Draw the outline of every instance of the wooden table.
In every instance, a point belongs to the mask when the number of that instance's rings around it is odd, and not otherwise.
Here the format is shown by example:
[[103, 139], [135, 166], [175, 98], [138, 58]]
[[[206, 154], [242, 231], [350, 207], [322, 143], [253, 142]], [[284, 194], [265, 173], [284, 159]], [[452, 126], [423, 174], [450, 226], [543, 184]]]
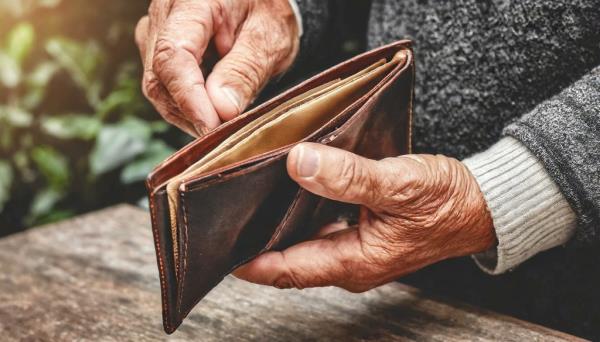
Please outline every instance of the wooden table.
[[68, 341], [74, 340], [113, 341], [180, 340], [223, 341], [284, 341], [309, 340], [332, 341], [375, 340], [424, 340], [431, 341], [480, 340], [548, 341], [553, 340], [576, 340], [572, 336], [491, 312], [466, 305], [426, 295], [413, 288], [395, 283], [361, 294], [352, 294], [336, 288], [297, 290], [282, 290], [254, 285], [229, 277], [196, 308], [177, 332], [171, 336], [164, 335], [161, 325], [159, 285], [148, 214], [144, 211], [128, 205], [121, 205], [59, 223], [35, 229], [0, 240], [0, 341], [19, 340]]

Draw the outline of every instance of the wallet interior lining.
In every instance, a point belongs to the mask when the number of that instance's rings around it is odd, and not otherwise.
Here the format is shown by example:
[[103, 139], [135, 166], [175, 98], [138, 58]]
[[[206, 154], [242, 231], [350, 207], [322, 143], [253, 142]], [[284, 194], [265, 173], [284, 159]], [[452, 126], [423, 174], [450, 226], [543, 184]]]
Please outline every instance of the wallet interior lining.
[[[403, 55], [397, 54], [388, 62], [383, 59], [360, 71], [348, 77], [331, 81], [287, 101], [248, 124], [226, 139], [213, 150], [180, 174], [167, 181], [167, 190], [173, 247], [174, 259], [178, 261], [178, 235], [177, 231], [178, 189], [185, 180], [213, 171], [219, 168], [236, 163], [302, 140], [334, 118], [346, 108], [363, 96], [392, 70], [402, 60]], [[176, 275], [178, 272], [178, 262], [175, 262]]]

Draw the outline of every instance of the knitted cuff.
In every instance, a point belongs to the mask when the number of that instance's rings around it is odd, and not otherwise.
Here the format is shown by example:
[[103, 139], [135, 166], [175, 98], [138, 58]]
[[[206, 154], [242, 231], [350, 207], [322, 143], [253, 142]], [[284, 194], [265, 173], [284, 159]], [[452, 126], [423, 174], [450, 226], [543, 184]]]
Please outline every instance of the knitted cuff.
[[515, 267], [540, 252], [565, 243], [573, 235], [576, 225], [576, 216], [566, 200], [539, 160], [519, 141], [510, 137], [505, 137], [490, 148], [463, 161], [476, 179], [485, 198], [492, 217], [498, 242], [495, 248], [473, 256], [479, 267], [489, 274], [500, 274]]

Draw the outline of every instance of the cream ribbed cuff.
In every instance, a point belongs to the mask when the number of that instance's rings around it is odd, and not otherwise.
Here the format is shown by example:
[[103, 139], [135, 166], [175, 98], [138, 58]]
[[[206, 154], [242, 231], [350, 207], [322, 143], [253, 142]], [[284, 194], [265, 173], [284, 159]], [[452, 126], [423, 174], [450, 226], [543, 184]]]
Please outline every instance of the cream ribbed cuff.
[[297, 0], [289, 0], [289, 3], [295, 16], [298, 27], [298, 37], [302, 37], [303, 33], [303, 23], [301, 13], [298, 5], [296, 1]]
[[492, 274], [500, 274], [515, 267], [540, 252], [565, 243], [573, 235], [576, 225], [576, 216], [557, 186], [547, 173], [540, 161], [519, 141], [510, 137], [505, 137], [490, 148], [463, 161], [463, 162], [475, 177], [487, 202], [493, 221], [498, 242], [495, 248], [473, 256], [477, 264], [486, 272]]

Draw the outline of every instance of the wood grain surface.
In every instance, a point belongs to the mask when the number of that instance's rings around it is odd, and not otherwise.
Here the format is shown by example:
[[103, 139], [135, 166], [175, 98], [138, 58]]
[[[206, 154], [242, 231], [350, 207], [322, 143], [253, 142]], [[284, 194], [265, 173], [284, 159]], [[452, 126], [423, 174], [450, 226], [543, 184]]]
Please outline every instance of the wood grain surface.
[[131, 206], [121, 205], [52, 225], [38, 228], [0, 240], [0, 340], [63, 341], [151, 341], [155, 340], [242, 341], [369, 341], [374, 340], [413, 341], [475, 341], [479, 340], [534, 341], [577, 340], [577, 338], [539, 326], [462, 304], [426, 295], [413, 288], [395, 283], [361, 294], [353, 294], [334, 288], [298, 290], [282, 290], [254, 285], [229, 277], [195, 308], [180, 329], [170, 337], [162, 332], [159, 285], [148, 213]]

